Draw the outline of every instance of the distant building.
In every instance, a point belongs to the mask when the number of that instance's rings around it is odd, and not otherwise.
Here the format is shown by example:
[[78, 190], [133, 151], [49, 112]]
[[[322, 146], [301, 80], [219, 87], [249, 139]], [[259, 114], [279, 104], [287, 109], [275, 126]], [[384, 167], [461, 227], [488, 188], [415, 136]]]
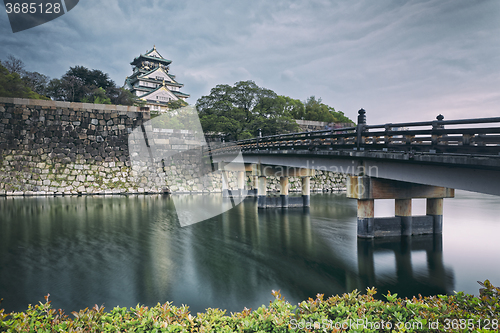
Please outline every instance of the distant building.
[[172, 101], [183, 100], [191, 96], [180, 91], [183, 85], [175, 80], [175, 75], [169, 74], [169, 67], [172, 61], [166, 59], [161, 56], [154, 45], [153, 49], [137, 57], [130, 63], [133, 67], [133, 74], [125, 79], [125, 87], [138, 97], [146, 102], [146, 106], [150, 108], [151, 111], [164, 112], [168, 110], [168, 103]]

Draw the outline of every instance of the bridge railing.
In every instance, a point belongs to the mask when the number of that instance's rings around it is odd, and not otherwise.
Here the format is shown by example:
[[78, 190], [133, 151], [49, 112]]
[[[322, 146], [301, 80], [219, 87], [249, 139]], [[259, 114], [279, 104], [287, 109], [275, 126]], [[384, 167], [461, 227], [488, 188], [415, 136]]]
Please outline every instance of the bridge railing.
[[[316, 131], [282, 134], [237, 141], [233, 148], [245, 151], [274, 150], [307, 150], [311, 151], [332, 150], [362, 150], [399, 151], [437, 153], [500, 155], [500, 117], [451, 120], [445, 120], [441, 114], [432, 121], [397, 123], [392, 123], [377, 125], [367, 125], [363, 109], [360, 109], [357, 126]], [[446, 128], [452, 125], [466, 125], [458, 128]]]
[[[386, 149], [424, 152], [447, 153], [480, 154], [490, 154], [497, 155], [500, 151], [500, 117], [468, 119], [450, 120], [445, 121], [443, 116], [439, 115], [435, 121], [402, 123], [392, 123], [380, 125], [363, 125], [362, 140], [359, 146], [368, 149]], [[446, 128], [450, 125], [468, 125], [470, 126], [455, 128]], [[486, 127], [474, 126], [478, 124], [487, 124], [490, 125]]]

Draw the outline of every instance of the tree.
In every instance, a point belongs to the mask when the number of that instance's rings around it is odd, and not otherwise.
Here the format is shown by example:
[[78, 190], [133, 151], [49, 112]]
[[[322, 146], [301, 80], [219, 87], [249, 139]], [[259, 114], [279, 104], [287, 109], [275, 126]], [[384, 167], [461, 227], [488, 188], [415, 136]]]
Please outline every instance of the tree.
[[46, 97], [38, 94], [30, 89], [20, 77], [20, 75], [16, 72], [10, 72], [7, 68], [2, 65], [2, 62], [0, 62], [0, 96], [3, 97], [28, 98], [33, 99], [49, 99]]
[[212, 89], [208, 96], [203, 96], [198, 100], [196, 104], [202, 127], [205, 132], [220, 133], [227, 136], [232, 140], [238, 140], [257, 136], [260, 128], [263, 135], [277, 134], [294, 130], [298, 128], [286, 107], [285, 98], [280, 98], [274, 91], [259, 87], [252, 81], [240, 81], [231, 86], [226, 84], [218, 85]]
[[335, 111], [335, 109], [323, 103], [322, 102], [321, 98], [317, 99], [313, 95], [306, 100], [304, 104], [304, 109], [297, 108], [292, 111], [292, 116], [296, 119], [319, 121], [331, 123], [331, 122], [342, 123], [346, 123], [353, 122], [349, 118], [345, 116], [343, 112], [339, 111]]
[[111, 102], [110, 98], [106, 96], [106, 92], [103, 88], [99, 87], [101, 88], [96, 88], [92, 93], [92, 95], [82, 98], [81, 102], [85, 103], [104, 104], [111, 104]]
[[305, 115], [305, 106], [300, 100], [291, 98], [286, 96], [279, 96], [278, 100], [281, 106], [281, 108], [289, 114], [294, 119], [304, 119]]
[[171, 110], [175, 110], [184, 107], [188, 105], [188, 103], [183, 100], [179, 99], [177, 100], [172, 100], [167, 103], [168, 109]]
[[114, 87], [116, 88], [109, 88], [108, 91], [108, 96], [110, 96], [111, 102], [112, 104], [121, 105], [130, 105], [141, 106], [145, 104], [145, 102], [138, 99], [138, 97], [130, 92], [129, 90], [122, 87], [118, 88]]
[[41, 73], [35, 72], [26, 71], [24, 62], [22, 60], [18, 59], [11, 55], [9, 55], [6, 61], [3, 62], [4, 67], [12, 74], [17, 74], [22, 80], [27, 87], [34, 92], [40, 95], [47, 95], [47, 85], [49, 81], [49, 77]]
[[96, 69], [91, 70], [83, 66], [71, 67], [60, 79], [54, 79], [49, 82], [46, 89], [48, 95], [55, 100], [75, 102], [82, 102], [104, 104], [135, 105], [140, 106], [141, 103], [136, 96], [126, 89], [117, 87], [114, 81], [110, 79], [108, 74]]
[[23, 76], [24, 72], [25, 65], [22, 60], [18, 59], [11, 55], [8, 55], [7, 60], [3, 62], [4, 67], [11, 73], [16, 73], [21, 77]]
[[47, 85], [47, 96], [50, 96], [53, 100], [63, 101], [64, 99], [65, 92], [62, 85], [62, 81], [59, 79], [51, 79]]
[[33, 72], [25, 71], [23, 77], [22, 75], [22, 79], [29, 88], [33, 91], [41, 95], [45, 95], [45, 97], [48, 93], [48, 90], [47, 90], [50, 79], [49, 77], [43, 74], [37, 72]]
[[[57, 97], [61, 98], [66, 101], [75, 102], [80, 102], [93, 100], [99, 96], [99, 88], [104, 89], [107, 98], [111, 99], [110, 93], [114, 93], [115, 97], [119, 94], [116, 93], [116, 84], [111, 80], [107, 74], [99, 70], [91, 70], [83, 66], [70, 67], [70, 68], [62, 77], [61, 79], [52, 83], [52, 86], [59, 92]], [[55, 98], [57, 96], [50, 96]]]

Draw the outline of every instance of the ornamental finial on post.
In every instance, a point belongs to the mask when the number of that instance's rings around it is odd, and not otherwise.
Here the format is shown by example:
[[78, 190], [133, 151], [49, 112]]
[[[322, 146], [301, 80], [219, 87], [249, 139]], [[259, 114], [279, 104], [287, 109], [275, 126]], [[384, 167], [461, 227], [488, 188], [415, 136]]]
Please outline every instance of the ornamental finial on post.
[[358, 119], [357, 121], [358, 125], [362, 124], [366, 124], [366, 112], [362, 107], [358, 112]]

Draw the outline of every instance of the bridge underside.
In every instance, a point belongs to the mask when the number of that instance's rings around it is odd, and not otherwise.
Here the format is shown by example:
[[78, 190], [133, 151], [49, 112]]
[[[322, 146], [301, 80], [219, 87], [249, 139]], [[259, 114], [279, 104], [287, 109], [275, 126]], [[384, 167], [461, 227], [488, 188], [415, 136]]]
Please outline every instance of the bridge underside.
[[[438, 186], [496, 195], [500, 195], [500, 173], [490, 164], [491, 158], [464, 156], [454, 156], [435, 154], [422, 154], [412, 155], [408, 153], [347, 151], [341, 152], [301, 152], [284, 150], [277, 151], [243, 152], [244, 163], [279, 166], [291, 168], [302, 168], [331, 171], [354, 175], [366, 175], [372, 177], [389, 179], [407, 182]], [[214, 161], [224, 161], [224, 154], [214, 156]]]

